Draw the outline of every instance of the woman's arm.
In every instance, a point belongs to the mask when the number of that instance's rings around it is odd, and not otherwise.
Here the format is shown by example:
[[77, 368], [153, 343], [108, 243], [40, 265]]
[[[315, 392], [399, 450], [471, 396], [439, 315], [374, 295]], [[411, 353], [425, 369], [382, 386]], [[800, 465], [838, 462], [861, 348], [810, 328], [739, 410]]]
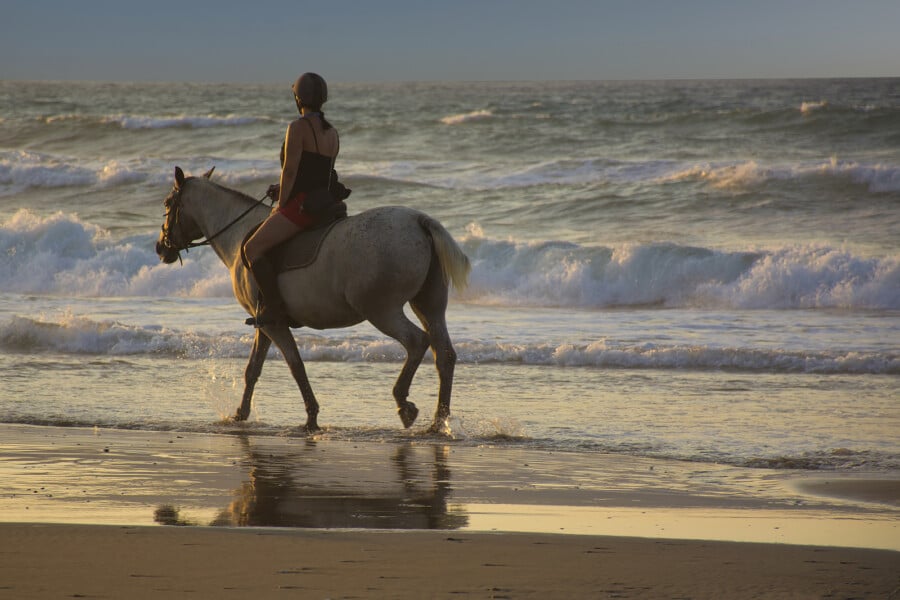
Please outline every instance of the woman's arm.
[[302, 135], [299, 120], [295, 120], [288, 127], [285, 136], [285, 156], [280, 181], [280, 186], [277, 207], [282, 207], [290, 199], [289, 196], [294, 185], [296, 178], [303, 147]]

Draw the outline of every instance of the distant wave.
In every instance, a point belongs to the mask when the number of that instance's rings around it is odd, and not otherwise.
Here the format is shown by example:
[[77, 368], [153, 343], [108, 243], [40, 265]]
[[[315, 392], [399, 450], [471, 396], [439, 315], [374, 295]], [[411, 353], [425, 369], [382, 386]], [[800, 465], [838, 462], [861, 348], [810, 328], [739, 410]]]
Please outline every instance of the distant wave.
[[76, 123], [83, 126], [100, 125], [113, 125], [125, 129], [139, 130], [146, 129], [190, 128], [194, 129], [227, 126], [239, 126], [248, 125], [260, 122], [272, 122], [271, 118], [230, 114], [226, 115], [183, 115], [161, 116], [137, 115], [118, 114], [101, 116], [76, 114], [62, 114], [40, 117], [41, 121], [49, 125], [67, 123]]
[[658, 159], [639, 161], [628, 161], [605, 158], [588, 158], [580, 159], [562, 158], [526, 164], [512, 165], [486, 172], [480, 163], [417, 161], [345, 162], [341, 171], [344, 176], [377, 178], [383, 181], [467, 191], [486, 191], [562, 185], [635, 185], [653, 186], [686, 182], [703, 182], [717, 189], [732, 190], [750, 189], [772, 183], [797, 183], [831, 185], [842, 182], [866, 187], [872, 193], [900, 192], [900, 166], [886, 163], [863, 163], [832, 158], [824, 161], [766, 164], [755, 161], [689, 162]]
[[800, 110], [801, 114], [806, 115], [812, 114], [813, 112], [827, 108], [829, 105], [828, 101], [823, 100], [821, 101], [815, 101], [811, 102], [807, 101], [801, 103]]
[[[19, 151], [0, 151], [0, 196], [9, 196], [31, 188], [95, 187], [104, 188], [137, 183], [148, 183], [162, 186], [171, 185], [173, 164], [169, 161], [157, 158], [112, 159], [98, 162], [76, 163], [68, 157], [23, 150]], [[208, 157], [197, 157], [182, 162], [181, 166], [189, 171], [204, 171], [213, 165], [217, 165], [216, 180], [229, 185], [234, 185], [264, 179], [277, 180], [279, 173], [277, 160], [227, 160]]]
[[[465, 301], [490, 305], [601, 308], [631, 306], [773, 309], [844, 308], [900, 310], [900, 254], [864, 258], [841, 248], [810, 245], [787, 246], [775, 249], [731, 252], [666, 243], [625, 244], [613, 247], [580, 245], [567, 242], [522, 242], [488, 239], [474, 229], [461, 242], [473, 265], [469, 288], [459, 297]], [[146, 296], [229, 297], [232, 292], [228, 273], [213, 252], [203, 249], [186, 256], [182, 267], [161, 264], [153, 249], [156, 233], [115, 241], [102, 229], [63, 212], [42, 218], [22, 208], [0, 225], [0, 292], [56, 294], [85, 297]]]
[[113, 170], [117, 169], [115, 161], [92, 168], [72, 163], [64, 157], [30, 151], [0, 151], [0, 195], [14, 194], [30, 187], [45, 187], [49, 188], [92, 185], [102, 180], [104, 171], [108, 167]]
[[660, 176], [658, 180], [662, 183], [696, 180], [705, 181], [717, 188], [745, 188], [762, 185], [771, 181], [789, 181], [843, 179], [852, 183], [866, 186], [870, 192], [900, 192], [900, 166], [884, 164], [863, 164], [853, 161], [843, 161], [833, 158], [827, 161], [809, 163], [765, 165], [754, 161], [722, 163], [704, 163], [688, 166]]
[[[633, 345], [600, 341], [587, 345], [532, 343], [501, 343], [490, 341], [457, 340], [455, 346], [461, 363], [527, 365], [627, 369], [727, 370], [739, 372], [843, 374], [900, 374], [900, 356], [873, 352], [808, 352], [753, 348], [652, 344]], [[185, 358], [244, 358], [252, 338], [249, 334], [205, 334], [192, 331], [180, 331], [157, 326], [143, 327], [72, 316], [49, 321], [15, 317], [0, 323], [0, 350], [9, 353], [58, 353], [113, 356], [154, 355]], [[328, 362], [402, 363], [406, 353], [397, 342], [386, 338], [349, 337], [337, 339], [299, 333], [297, 338], [304, 360]]]
[[598, 183], [632, 184], [643, 181], [655, 183], [666, 175], [679, 169], [679, 163], [667, 160], [625, 161], [603, 158], [565, 159], [553, 159], [527, 164], [512, 165], [487, 171], [480, 162], [452, 161], [368, 161], [364, 162], [344, 161], [340, 174], [350, 177], [362, 177], [395, 183], [428, 186], [452, 190], [479, 191], [526, 188], [547, 185], [580, 185]]
[[449, 125], [456, 125], [472, 121], [482, 120], [493, 116], [493, 111], [482, 109], [465, 113], [449, 115], [440, 119], [440, 122]]
[[[770, 164], [754, 161], [689, 162], [660, 159], [627, 161], [598, 157], [594, 158], [558, 158], [530, 163], [512, 164], [487, 170], [482, 163], [463, 160], [342, 160], [339, 169], [343, 179], [358, 178], [384, 183], [433, 187], [457, 191], [483, 191], [523, 189], [541, 186], [626, 185], [654, 186], [698, 182], [723, 190], [744, 190], [771, 184], [798, 183], [829, 186], [839, 183], [863, 186], [871, 193], [900, 193], [900, 166], [888, 163], [865, 163], [834, 158], [818, 161]], [[31, 151], [0, 151], [0, 196], [9, 196], [30, 188], [95, 187], [104, 188], [140, 183], [167, 185], [171, 183], [172, 161], [156, 157], [77, 161], [67, 156]], [[194, 156], [179, 162], [189, 172], [201, 172], [216, 164], [216, 179], [228, 185], [237, 185], [264, 180], [278, 180], [279, 167], [276, 157], [256, 159], [231, 159], [218, 156]]]

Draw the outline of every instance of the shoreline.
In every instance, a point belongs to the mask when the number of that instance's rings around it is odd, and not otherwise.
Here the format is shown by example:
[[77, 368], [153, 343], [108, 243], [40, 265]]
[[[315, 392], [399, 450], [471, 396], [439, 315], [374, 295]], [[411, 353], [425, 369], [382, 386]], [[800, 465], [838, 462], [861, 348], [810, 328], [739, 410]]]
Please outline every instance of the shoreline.
[[0, 425], [0, 473], [5, 485], [0, 497], [0, 598], [87, 597], [179, 597], [190, 591], [194, 598], [271, 597], [294, 589], [315, 597], [387, 596], [399, 598], [440, 597], [657, 597], [734, 598], [844, 595], [886, 597], [900, 589], [900, 506], [896, 497], [900, 482], [890, 476], [785, 472], [612, 455], [555, 453], [504, 446], [465, 447], [430, 439], [399, 443], [7, 425]]
[[448, 530], [474, 532], [560, 533], [870, 548], [900, 551], [900, 479], [891, 474], [772, 470], [606, 454], [550, 452], [504, 445], [471, 447], [433, 439], [412, 439], [405, 443], [362, 442], [324, 439], [0, 425], [0, 475], [5, 483], [0, 499], [0, 522], [60, 523], [135, 526], [161, 524], [345, 529]]

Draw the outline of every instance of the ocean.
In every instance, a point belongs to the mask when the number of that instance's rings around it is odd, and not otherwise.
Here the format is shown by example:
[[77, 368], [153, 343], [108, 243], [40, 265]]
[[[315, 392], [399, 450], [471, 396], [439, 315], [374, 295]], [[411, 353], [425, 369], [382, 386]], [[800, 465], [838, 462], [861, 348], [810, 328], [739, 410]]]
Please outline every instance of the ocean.
[[[341, 134], [342, 150], [335, 167], [348, 188], [350, 214], [380, 205], [407, 205], [438, 218], [459, 242], [473, 264], [469, 288], [450, 292], [449, 329], [459, 356], [448, 435], [455, 444], [484, 447], [513, 445], [563, 452], [619, 454], [748, 467], [900, 474], [900, 79], [835, 80], [333, 84], [326, 113]], [[257, 387], [251, 419], [246, 425], [228, 422], [240, 400], [252, 333], [232, 296], [227, 270], [207, 247], [190, 251], [182, 264], [163, 265], [154, 250], [176, 164], [195, 176], [215, 165], [214, 180], [258, 198], [279, 178], [278, 153], [286, 126], [296, 113], [289, 85], [0, 82], [0, 423], [299, 437], [305, 417], [300, 393], [274, 350]], [[437, 379], [428, 354], [409, 396], [423, 411], [414, 429], [403, 431], [390, 393], [403, 359], [401, 346], [366, 324], [343, 330], [294, 330], [321, 406], [319, 438], [362, 441], [423, 440], [436, 403]]]

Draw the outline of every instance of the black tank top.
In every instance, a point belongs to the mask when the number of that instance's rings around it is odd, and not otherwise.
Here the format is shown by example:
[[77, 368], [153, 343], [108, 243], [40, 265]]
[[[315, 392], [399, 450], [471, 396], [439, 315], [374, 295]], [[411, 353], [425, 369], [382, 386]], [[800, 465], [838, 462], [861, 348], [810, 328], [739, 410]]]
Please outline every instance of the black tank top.
[[289, 199], [300, 193], [328, 187], [333, 167], [333, 157], [318, 153], [318, 142], [314, 127], [309, 123], [314, 139], [316, 151], [312, 152], [306, 150], [302, 151], [299, 163], [297, 176], [293, 185]]

